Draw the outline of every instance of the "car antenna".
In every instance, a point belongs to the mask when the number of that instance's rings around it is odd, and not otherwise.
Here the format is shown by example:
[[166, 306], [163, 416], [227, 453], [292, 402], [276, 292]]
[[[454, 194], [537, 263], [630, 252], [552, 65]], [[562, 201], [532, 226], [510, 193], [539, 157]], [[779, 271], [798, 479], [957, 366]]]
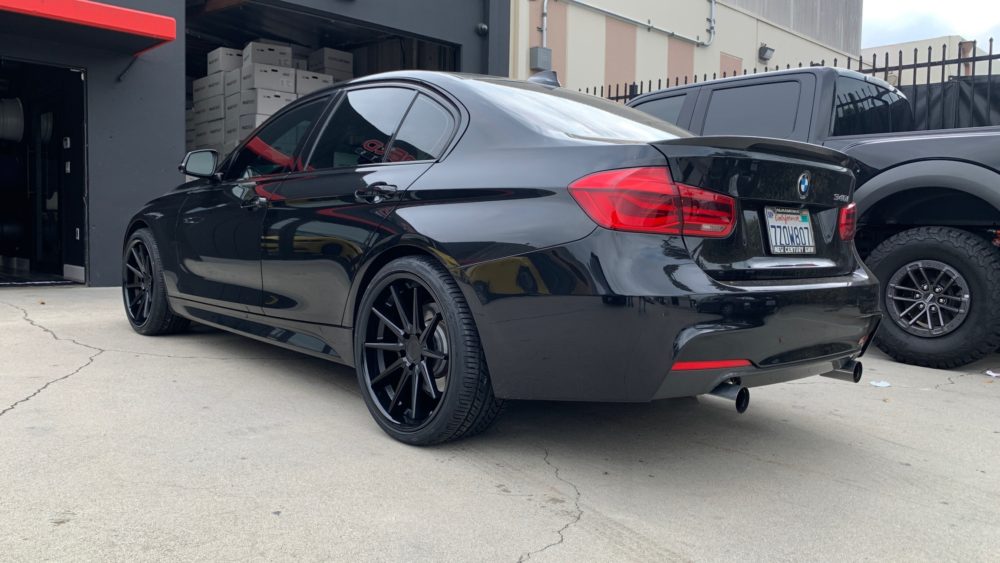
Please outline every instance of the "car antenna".
[[561, 87], [561, 84], [559, 83], [556, 71], [552, 70], [548, 70], [544, 71], [541, 71], [531, 76], [526, 80], [529, 82], [541, 84], [546, 86]]

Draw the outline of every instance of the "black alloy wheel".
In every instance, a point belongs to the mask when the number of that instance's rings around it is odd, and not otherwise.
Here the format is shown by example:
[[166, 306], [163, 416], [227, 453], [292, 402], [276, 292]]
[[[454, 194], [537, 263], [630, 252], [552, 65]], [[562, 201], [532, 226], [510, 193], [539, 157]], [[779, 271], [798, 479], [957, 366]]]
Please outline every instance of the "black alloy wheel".
[[908, 263], [898, 269], [887, 282], [886, 293], [886, 305], [890, 318], [905, 331], [916, 336], [925, 337], [943, 336], [955, 331], [961, 325], [968, 315], [971, 303], [971, 296], [968, 283], [962, 275], [946, 263], [934, 260], [923, 260]]
[[442, 318], [439, 306], [427, 288], [414, 278], [399, 273], [389, 281], [370, 308], [370, 315], [365, 343], [366, 382], [370, 393], [383, 415], [395, 424], [404, 429], [417, 429], [433, 417], [447, 386], [447, 373], [449, 341], [446, 329], [441, 323]]
[[882, 285], [880, 300], [885, 317], [876, 336], [875, 345], [899, 362], [945, 369], [965, 365], [996, 351], [1000, 341], [1000, 251], [984, 237], [968, 231], [945, 227], [919, 227], [900, 232], [879, 244], [866, 261]]
[[367, 406], [378, 424], [393, 438], [412, 445], [435, 444], [482, 432], [495, 420], [503, 404], [494, 397], [483, 352], [471, 313], [456, 282], [440, 264], [427, 257], [414, 256], [395, 260], [382, 269], [371, 282], [359, 308], [355, 329], [355, 355], [358, 378]]
[[127, 317], [133, 329], [142, 335], [156, 335], [176, 333], [184, 330], [190, 325], [190, 321], [175, 314], [170, 309], [163, 281], [162, 264], [158, 247], [152, 233], [147, 229], [137, 229], [126, 242], [122, 264], [122, 292]]
[[131, 240], [126, 250], [124, 263], [125, 267], [123, 289], [124, 296], [127, 312], [132, 323], [136, 325], [144, 325], [149, 317], [153, 301], [153, 290], [154, 284], [152, 270], [152, 263], [148, 249], [142, 239], [137, 237]]

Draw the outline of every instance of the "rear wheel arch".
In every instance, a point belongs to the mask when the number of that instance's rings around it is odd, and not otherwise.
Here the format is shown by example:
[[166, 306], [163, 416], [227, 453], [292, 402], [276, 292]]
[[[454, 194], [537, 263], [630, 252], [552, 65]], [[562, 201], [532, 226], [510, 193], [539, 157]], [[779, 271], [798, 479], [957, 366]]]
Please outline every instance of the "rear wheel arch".
[[145, 221], [141, 219], [137, 219], [131, 222], [126, 230], [125, 235], [123, 241], [123, 246], [127, 244], [129, 240], [135, 232], [141, 229], [146, 229], [151, 231], [150, 225]]
[[392, 246], [376, 253], [367, 260], [360, 270], [352, 287], [351, 294], [348, 301], [346, 313], [343, 323], [347, 326], [354, 326], [362, 298], [375, 276], [388, 264], [397, 259], [409, 256], [425, 256], [441, 262], [447, 268], [447, 264], [434, 252], [424, 247], [409, 244]]

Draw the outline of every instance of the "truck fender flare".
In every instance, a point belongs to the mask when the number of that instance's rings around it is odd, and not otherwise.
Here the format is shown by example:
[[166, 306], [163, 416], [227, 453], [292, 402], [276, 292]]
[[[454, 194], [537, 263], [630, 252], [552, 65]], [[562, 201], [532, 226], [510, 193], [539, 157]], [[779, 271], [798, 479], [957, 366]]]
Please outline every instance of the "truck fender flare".
[[963, 192], [987, 202], [996, 209], [1000, 211], [1000, 174], [983, 166], [961, 161], [939, 159], [914, 162], [895, 167], [876, 176], [856, 189], [855, 195], [859, 216], [863, 218], [867, 212], [884, 199], [907, 190], [921, 188], [945, 188]]

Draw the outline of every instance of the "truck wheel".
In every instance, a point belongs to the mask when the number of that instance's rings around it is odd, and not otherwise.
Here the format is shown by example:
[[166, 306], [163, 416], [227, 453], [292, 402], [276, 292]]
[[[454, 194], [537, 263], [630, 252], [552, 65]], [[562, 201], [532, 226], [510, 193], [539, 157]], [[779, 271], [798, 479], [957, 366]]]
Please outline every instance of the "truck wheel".
[[910, 364], [946, 369], [965, 365], [992, 353], [1000, 344], [1000, 253], [985, 240], [965, 231], [942, 227], [922, 227], [901, 232], [880, 244], [868, 258], [868, 264], [881, 283], [880, 298], [884, 319], [875, 341], [879, 348], [898, 361]]

